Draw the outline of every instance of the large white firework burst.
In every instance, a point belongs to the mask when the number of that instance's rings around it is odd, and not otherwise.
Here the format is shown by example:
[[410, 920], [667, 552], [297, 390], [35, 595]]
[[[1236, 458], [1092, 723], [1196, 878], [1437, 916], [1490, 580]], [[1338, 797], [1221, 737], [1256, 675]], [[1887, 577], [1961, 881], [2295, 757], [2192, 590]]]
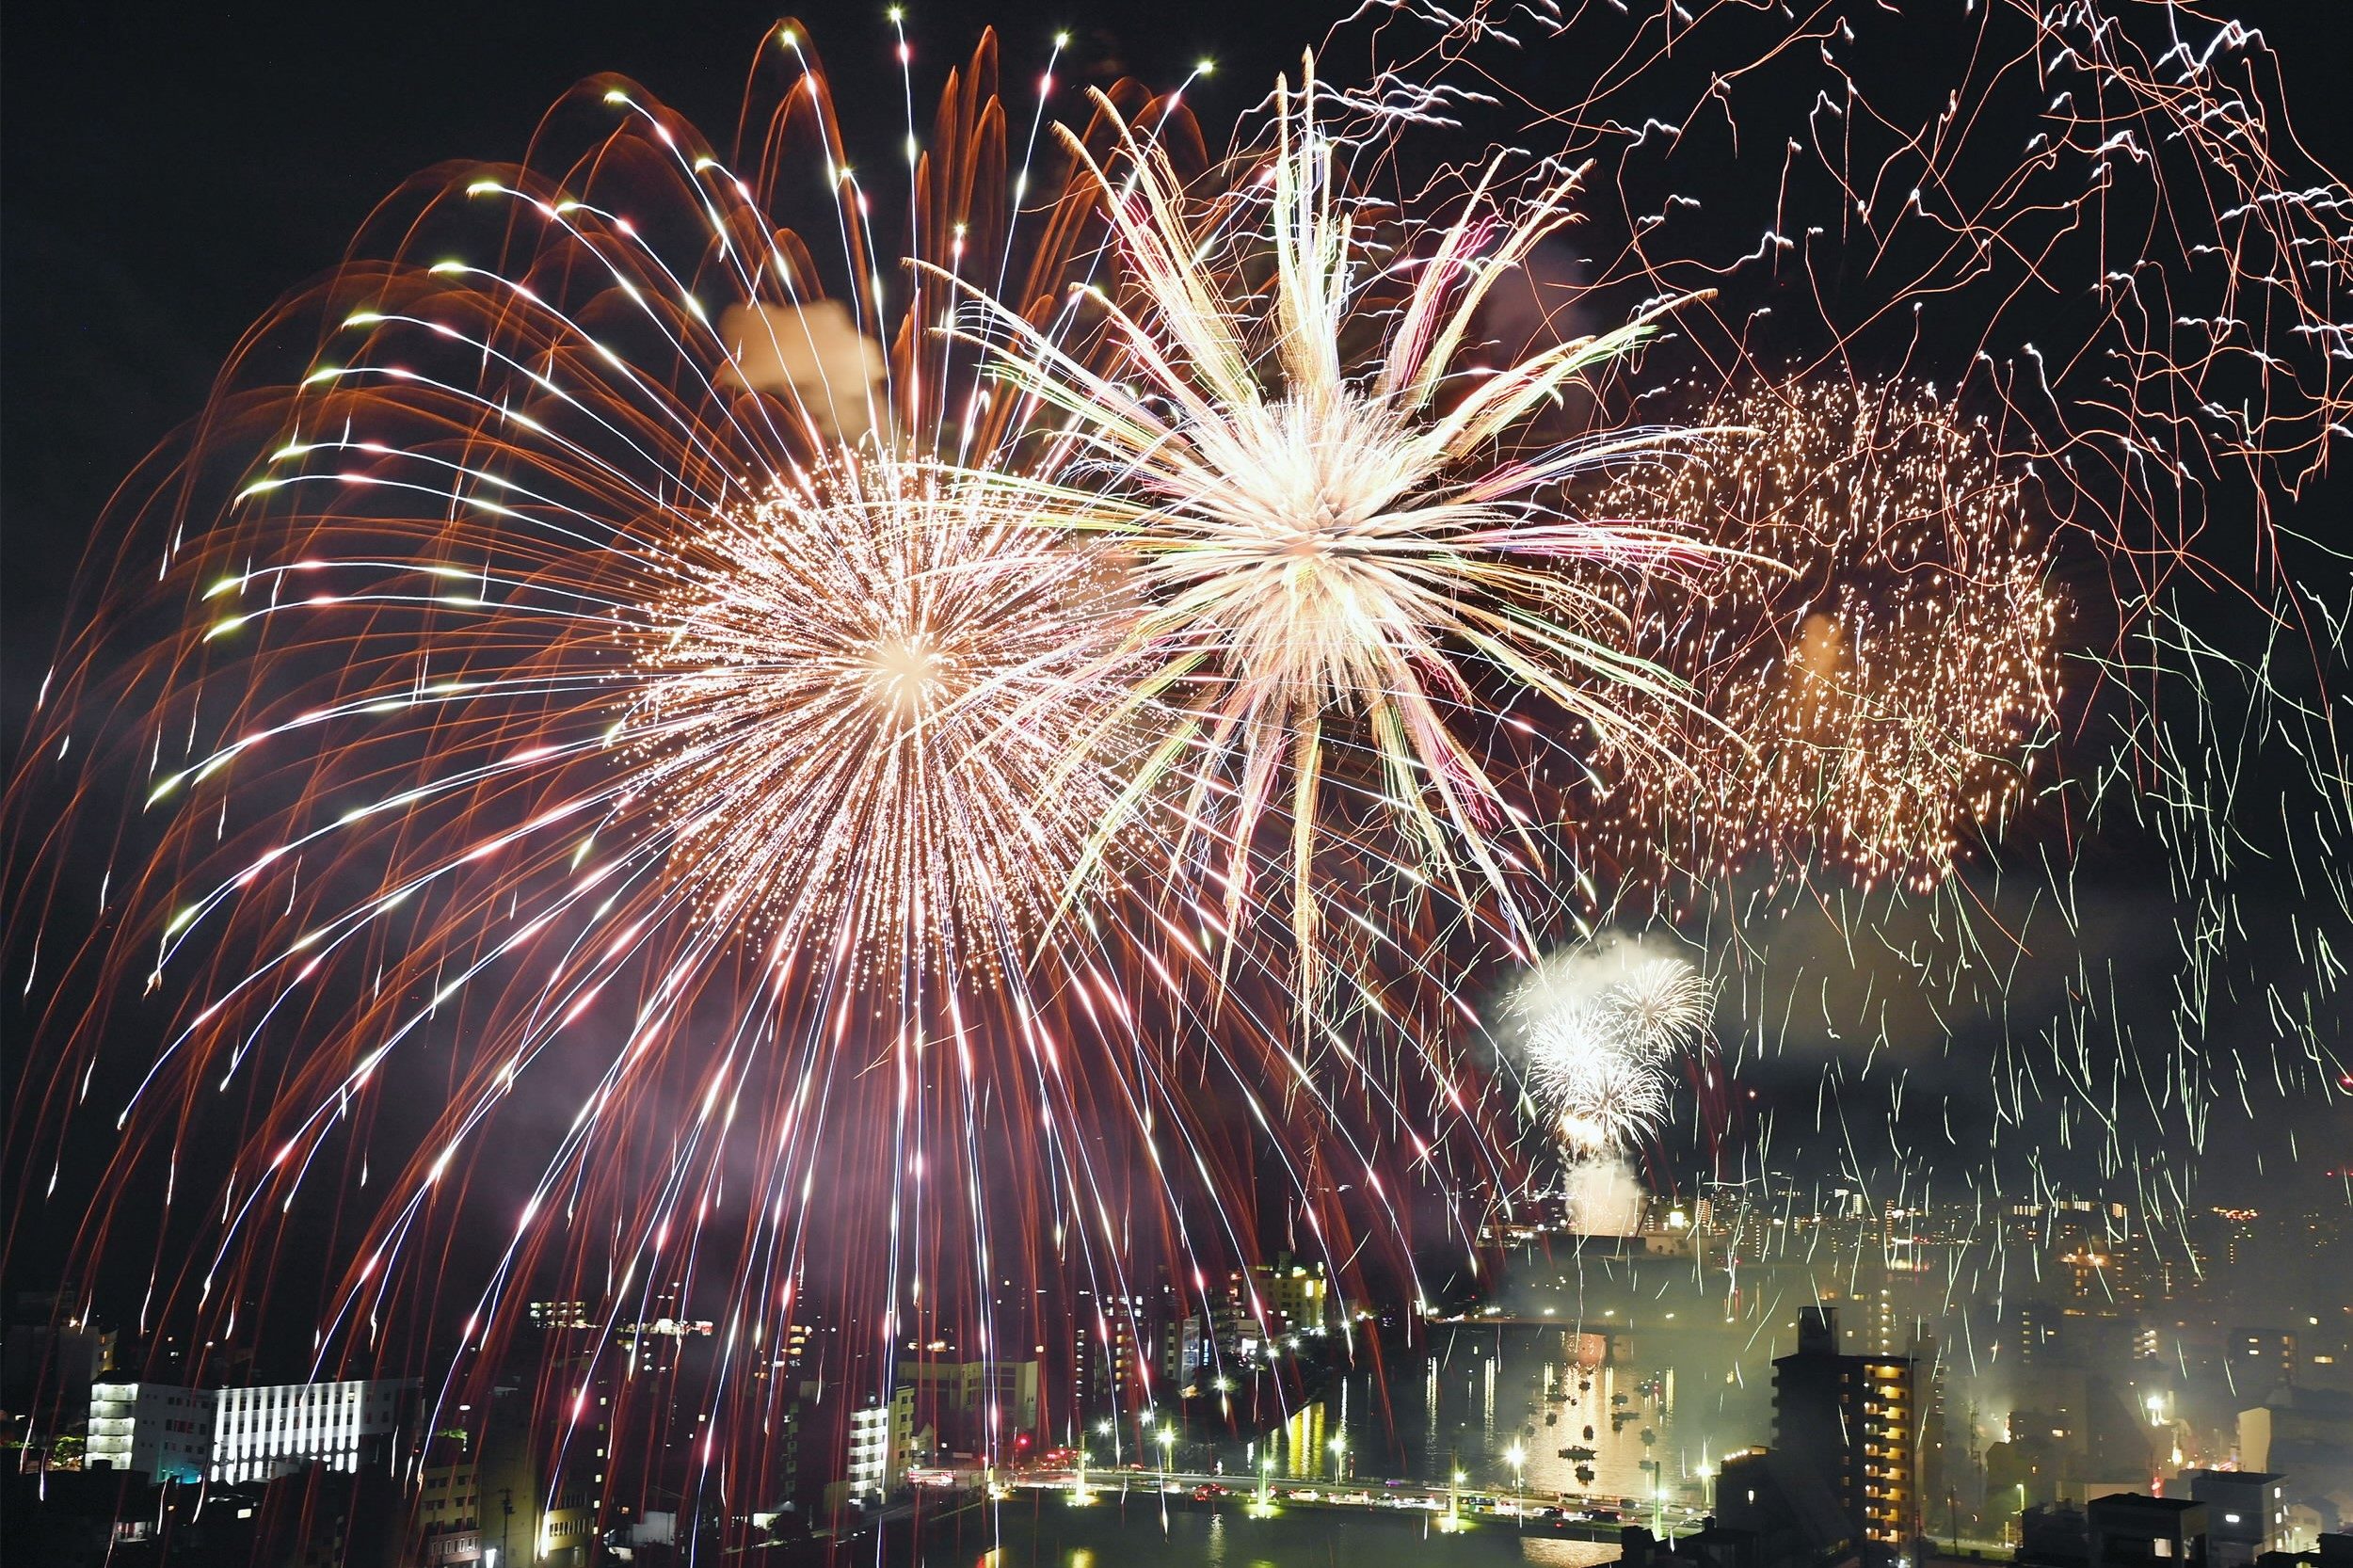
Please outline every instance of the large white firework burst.
[[1660, 429], [1611, 431], [1558, 443], [1522, 442], [1529, 418], [1652, 333], [1663, 304], [1612, 331], [1565, 342], [1474, 376], [1459, 360], [1489, 289], [1573, 216], [1574, 173], [1519, 200], [1497, 196], [1492, 166], [1449, 225], [1385, 227], [1350, 188], [1345, 147], [1319, 126], [1311, 60], [1297, 93], [1277, 86], [1274, 148], [1214, 199], [1195, 199], [1162, 151], [1127, 136], [1114, 173], [1071, 144], [1098, 182], [1124, 284], [1096, 296], [1109, 355], [1091, 364], [1000, 304], [980, 302], [1006, 379], [1066, 416], [1109, 479], [1086, 493], [1031, 485], [1044, 517], [1117, 538], [1133, 556], [1148, 601], [1135, 638], [1151, 673], [1135, 691], [1169, 700], [1187, 717], [1160, 748], [1158, 766], [1190, 768], [1191, 822], [1218, 824], [1231, 861], [1221, 870], [1230, 915], [1254, 898], [1250, 861], [1258, 823], [1280, 805], [1290, 817], [1291, 918], [1303, 968], [1312, 972], [1319, 916], [1312, 869], [1325, 775], [1341, 751], [1361, 750], [1376, 766], [1352, 785], [1404, 828], [1401, 854], [1496, 894], [1510, 920], [1508, 799], [1471, 731], [1495, 720], [1495, 680], [1552, 705], [1630, 752], [1641, 749], [1624, 694], [1672, 701], [1674, 682], [1624, 647], [1625, 625], [1604, 595], [1563, 575], [1569, 562], [1648, 577], [1696, 572], [1713, 547], [1669, 528], [1576, 516], [1560, 490], [1574, 475], [1656, 454], [1680, 438]]

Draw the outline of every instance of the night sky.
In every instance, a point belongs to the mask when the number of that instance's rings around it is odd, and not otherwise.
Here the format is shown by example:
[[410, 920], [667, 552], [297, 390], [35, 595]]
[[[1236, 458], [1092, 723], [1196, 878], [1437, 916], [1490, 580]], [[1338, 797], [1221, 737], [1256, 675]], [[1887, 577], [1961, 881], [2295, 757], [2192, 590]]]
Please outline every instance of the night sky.
[[[516, 158], [543, 110], [576, 80], [601, 70], [629, 74], [724, 141], [754, 48], [775, 18], [767, 8], [673, 2], [602, 8], [522, 5], [14, 7], [5, 40], [5, 136], [0, 138], [0, 339], [7, 352], [0, 411], [0, 519], [5, 519], [5, 737], [12, 769], [27, 703], [56, 644], [77, 562], [110, 491], [138, 458], [201, 407], [212, 376], [242, 329], [279, 297], [332, 265], [375, 202], [406, 176], [442, 161]], [[1324, 30], [1327, 8], [1234, 2], [1059, 7], [1030, 0], [985, 8], [914, 1], [907, 27], [924, 59], [960, 58], [986, 19], [1000, 28], [1008, 81], [1034, 71], [1058, 27], [1078, 35], [1065, 77], [1127, 72], [1166, 88], [1209, 55], [1220, 72], [1191, 94], [1213, 135]], [[2235, 8], [2281, 46], [2298, 132], [2324, 162], [2353, 169], [2353, 118], [2342, 112], [2346, 40], [2339, 0], [2248, 0]], [[881, 6], [804, 7], [801, 11], [838, 81], [865, 70], [888, 90], [844, 103], [852, 140], [895, 144], [902, 104]], [[2342, 539], [2345, 485], [2317, 488], [2288, 520], [2321, 538]], [[2128, 917], [2151, 880], [2125, 864], [2109, 876], [2121, 930], [2147, 937]], [[2324, 1142], [2350, 1119], [2342, 1103], [2297, 1108], [2295, 1125]], [[1822, 1064], [1809, 1057], [1788, 1063], [1791, 1105], [1810, 1103]], [[22, 1017], [10, 1015], [8, 1084], [24, 1067]], [[2251, 1176], [2243, 1144], [2216, 1161], [2217, 1179]]]
[[[11, 17], [6, 45], [5, 262], [8, 737], [20, 734], [19, 696], [45, 665], [58, 631], [57, 610], [96, 515], [129, 467], [200, 407], [211, 376], [242, 330], [280, 296], [332, 265], [374, 204], [407, 176], [446, 160], [517, 158], [545, 108], [582, 77], [608, 70], [632, 76], [717, 137], [732, 123], [754, 47], [778, 13], [764, 7], [687, 3], [649, 7], [535, 6], [24, 8]], [[908, 29], [926, 59], [960, 59], [987, 23], [999, 26], [1009, 77], [1042, 64], [1056, 29], [1071, 27], [1079, 69], [1099, 74], [1115, 62], [1156, 85], [1170, 86], [1205, 55], [1221, 61], [1220, 77], [1193, 93], [1209, 117], [1252, 99], [1322, 30], [1322, 8], [1288, 8], [1296, 22], [1271, 26], [1271, 8], [1231, 2], [1126, 8], [1116, 34], [1090, 26], [1084, 8], [1022, 1], [1006, 7], [910, 6]], [[864, 128], [888, 136], [901, 111], [890, 32], [880, 6], [816, 5], [799, 11], [838, 74], [871, 69], [890, 90], [843, 104], [854, 141]]]

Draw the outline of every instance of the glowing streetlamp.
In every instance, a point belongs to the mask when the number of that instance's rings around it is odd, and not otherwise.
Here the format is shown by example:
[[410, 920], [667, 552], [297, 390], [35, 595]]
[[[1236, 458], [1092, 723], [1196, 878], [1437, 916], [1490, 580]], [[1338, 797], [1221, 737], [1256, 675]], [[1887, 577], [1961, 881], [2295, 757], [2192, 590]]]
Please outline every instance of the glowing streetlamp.
[[1344, 1438], [1337, 1436], [1330, 1440], [1327, 1446], [1333, 1457], [1333, 1481], [1337, 1486], [1344, 1478], [1344, 1462], [1346, 1448]]
[[1524, 1525], [1525, 1510], [1525, 1490], [1524, 1472], [1526, 1458], [1526, 1450], [1520, 1443], [1514, 1442], [1506, 1456], [1514, 1472], [1515, 1489], [1515, 1515]]
[[1259, 1459], [1259, 1479], [1255, 1512], [1262, 1517], [1272, 1513], [1271, 1492], [1271, 1479], [1275, 1461], [1271, 1451]]
[[1166, 1491], [1173, 1447], [1176, 1437], [1173, 1428], [1161, 1427], [1158, 1433], [1161, 1458], [1161, 1479], [1162, 1490]]

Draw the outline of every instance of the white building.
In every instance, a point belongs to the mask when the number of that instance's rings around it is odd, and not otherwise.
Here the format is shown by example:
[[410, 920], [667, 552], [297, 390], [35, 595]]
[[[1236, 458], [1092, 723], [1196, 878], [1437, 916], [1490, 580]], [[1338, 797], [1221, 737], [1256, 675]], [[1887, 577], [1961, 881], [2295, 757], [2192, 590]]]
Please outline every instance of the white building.
[[354, 1380], [343, 1382], [232, 1388], [216, 1390], [210, 1479], [228, 1483], [263, 1480], [316, 1462], [337, 1471], [352, 1472], [395, 1433], [408, 1411], [414, 1380]]
[[202, 1390], [150, 1383], [93, 1384], [88, 1458], [160, 1480], [258, 1481], [313, 1464], [351, 1472], [393, 1436], [409, 1408], [414, 1380], [354, 1381]]
[[153, 1481], [197, 1481], [204, 1479], [214, 1445], [216, 1393], [153, 1383], [92, 1383], [86, 1464], [136, 1473]]
[[897, 1488], [904, 1478], [912, 1443], [913, 1388], [901, 1386], [887, 1403], [872, 1400], [850, 1414], [848, 1456], [842, 1490], [848, 1501], [879, 1503]]

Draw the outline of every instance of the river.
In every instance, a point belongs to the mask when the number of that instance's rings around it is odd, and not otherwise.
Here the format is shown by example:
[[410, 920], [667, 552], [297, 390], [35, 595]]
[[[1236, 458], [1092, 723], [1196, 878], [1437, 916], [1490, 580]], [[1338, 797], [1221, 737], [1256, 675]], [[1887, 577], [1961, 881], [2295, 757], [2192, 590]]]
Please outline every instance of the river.
[[1627, 1522], [1651, 1523], [1654, 1501], [1684, 1524], [1706, 1501], [1702, 1468], [1725, 1451], [1761, 1439], [1762, 1389], [1736, 1365], [1733, 1337], [1721, 1332], [1605, 1336], [1538, 1326], [1432, 1326], [1428, 1352], [1408, 1361], [1392, 1352], [1385, 1373], [1350, 1372], [1258, 1438], [1193, 1430], [1167, 1452], [1181, 1472], [1222, 1471], [1239, 1494], [1253, 1487], [1267, 1458], [1276, 1512], [1256, 1518], [1241, 1496], [1209, 1505], [1160, 1495], [1155, 1471], [1128, 1471], [1124, 1496], [1115, 1461], [1160, 1460], [1157, 1442], [1139, 1456], [1133, 1429], [1089, 1438], [1097, 1504], [1073, 1509], [1064, 1494], [1016, 1491], [1005, 1502], [924, 1526], [920, 1542], [870, 1539], [856, 1560], [940, 1568], [1301, 1568], [1312, 1564], [1537, 1562], [1577, 1568], [1618, 1559], [1616, 1543], [1569, 1540], [1507, 1517], [1483, 1517], [1449, 1535], [1427, 1512], [1282, 1506], [1284, 1492], [1315, 1488], [1379, 1493], [1387, 1480], [1442, 1486], [1459, 1470], [1465, 1491], [1595, 1508], [1633, 1508]]

